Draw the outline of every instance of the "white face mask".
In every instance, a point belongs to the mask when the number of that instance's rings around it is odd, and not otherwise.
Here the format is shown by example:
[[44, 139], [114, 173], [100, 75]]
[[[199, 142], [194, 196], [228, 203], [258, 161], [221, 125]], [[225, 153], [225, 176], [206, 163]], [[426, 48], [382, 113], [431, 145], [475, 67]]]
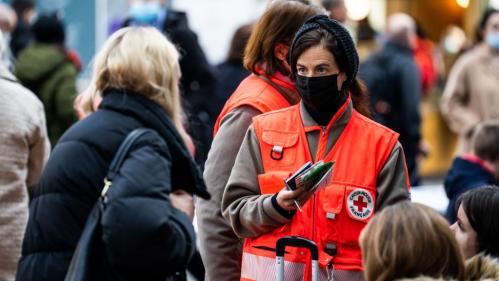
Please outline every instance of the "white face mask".
[[499, 51], [499, 32], [489, 32], [486, 37], [485, 39], [487, 44], [493, 49]]
[[162, 11], [162, 7], [159, 1], [150, 1], [146, 2], [142, 1], [134, 1], [130, 8], [130, 14], [133, 19], [139, 24], [150, 25], [155, 24], [159, 17]]

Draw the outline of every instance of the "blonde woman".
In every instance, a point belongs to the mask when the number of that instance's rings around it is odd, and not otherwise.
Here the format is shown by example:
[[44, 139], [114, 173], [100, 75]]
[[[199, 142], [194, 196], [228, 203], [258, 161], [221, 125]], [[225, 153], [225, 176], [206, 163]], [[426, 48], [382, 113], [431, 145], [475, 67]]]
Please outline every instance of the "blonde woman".
[[[184, 142], [188, 137], [181, 124], [181, 112], [178, 86], [180, 75], [177, 50], [161, 33], [153, 28], [125, 28], [112, 35], [96, 56], [91, 87], [82, 98], [83, 107], [91, 114], [73, 126], [64, 134], [55, 148], [40, 179], [32, 204], [16, 280], [63, 281], [86, 220], [100, 193], [107, 170], [120, 144], [131, 131], [138, 128], [151, 128], [158, 134], [142, 138], [132, 149], [122, 168], [127, 170], [114, 180], [125, 186], [128, 194], [133, 200], [123, 200], [122, 209], [137, 211], [129, 217], [123, 218], [118, 211], [107, 220], [118, 229], [128, 229], [123, 236], [127, 242], [111, 240], [102, 251], [107, 255], [98, 255], [93, 274], [97, 280], [169, 280], [182, 274], [193, 253], [195, 245], [194, 231], [191, 222], [193, 215], [192, 193], [208, 198], [200, 173], [189, 154]], [[162, 205], [144, 204], [143, 194], [162, 198]], [[156, 226], [144, 240], [143, 233], [136, 233], [144, 224]], [[102, 96], [102, 102], [94, 113], [93, 102]], [[171, 204], [165, 204], [169, 197]]]
[[464, 280], [464, 258], [446, 220], [435, 211], [428, 207], [417, 203], [402, 202], [385, 208], [371, 220], [361, 234], [360, 239], [360, 244], [364, 269], [364, 276], [366, 281], [389, 281], [403, 279], [409, 280], [421, 276], [426, 276], [425, 280], [431, 280], [441, 278], [452, 280]]

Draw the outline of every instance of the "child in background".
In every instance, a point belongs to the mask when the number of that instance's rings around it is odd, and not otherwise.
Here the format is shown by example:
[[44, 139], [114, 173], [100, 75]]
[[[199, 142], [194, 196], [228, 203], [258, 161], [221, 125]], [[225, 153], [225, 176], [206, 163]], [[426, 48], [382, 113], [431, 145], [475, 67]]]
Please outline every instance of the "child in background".
[[456, 215], [455, 204], [458, 197], [463, 193], [474, 188], [486, 185], [494, 185], [499, 177], [499, 120], [491, 120], [479, 124], [475, 131], [472, 141], [473, 152], [468, 154], [464, 154], [455, 158], [449, 171], [445, 179], [444, 185], [447, 196], [450, 199], [446, 214], [447, 219], [452, 223], [456, 221]]

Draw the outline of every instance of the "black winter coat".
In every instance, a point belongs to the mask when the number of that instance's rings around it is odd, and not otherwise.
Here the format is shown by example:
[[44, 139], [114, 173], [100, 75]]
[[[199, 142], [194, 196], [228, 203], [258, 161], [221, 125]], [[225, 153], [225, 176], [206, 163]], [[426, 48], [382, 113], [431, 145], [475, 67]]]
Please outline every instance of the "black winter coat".
[[[30, 207], [30, 216], [23, 244], [22, 257], [19, 263], [16, 281], [63, 281], [69, 264], [87, 218], [101, 191], [108, 168], [121, 142], [134, 129], [144, 127], [153, 129], [160, 137], [149, 134], [133, 147], [121, 170], [123, 174], [116, 178], [111, 189], [118, 184], [121, 193], [132, 196], [146, 192], [167, 200], [172, 187], [181, 187], [192, 193], [208, 198], [201, 174], [188, 153], [183, 142], [165, 112], [158, 104], [141, 96], [116, 90], [107, 90], [98, 111], [76, 124], [67, 131], [56, 146], [43, 172]], [[118, 272], [126, 276], [125, 280], [164, 280], [184, 270], [195, 249], [195, 236], [192, 224], [186, 215], [163, 200], [167, 206], [155, 206], [146, 202], [140, 197], [132, 197], [122, 201], [122, 207], [135, 209], [138, 213], [133, 217], [121, 218], [119, 212], [108, 215], [108, 221], [117, 232], [119, 227], [127, 226], [124, 237], [128, 242], [131, 236], [133, 243], [121, 244], [118, 238], [113, 238], [106, 251], [114, 258], [106, 261], [119, 266]], [[144, 240], [144, 234], [136, 231], [143, 222], [157, 223], [157, 231]], [[108, 264], [102, 264], [97, 276], [102, 276], [102, 280], [119, 280], [109, 270]], [[144, 271], [152, 265], [155, 270]]]
[[[359, 71], [359, 76], [365, 83], [369, 91], [372, 110], [375, 120], [400, 134], [399, 140], [404, 150], [407, 164], [411, 178], [411, 185], [417, 184], [417, 177], [416, 158], [419, 152], [419, 145], [421, 137], [420, 131], [421, 121], [419, 106], [422, 92], [420, 76], [418, 68], [413, 58], [413, 54], [409, 48], [388, 42], [379, 52], [374, 54], [361, 64]], [[379, 106], [380, 101], [386, 105], [381, 113]]]

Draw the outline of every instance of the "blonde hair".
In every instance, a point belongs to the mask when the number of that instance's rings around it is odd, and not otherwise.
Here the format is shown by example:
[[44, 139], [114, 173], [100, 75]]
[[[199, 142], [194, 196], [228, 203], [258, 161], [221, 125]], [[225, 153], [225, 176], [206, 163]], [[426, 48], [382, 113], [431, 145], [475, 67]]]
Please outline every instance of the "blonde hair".
[[420, 276], [427, 276], [437, 278], [450, 278], [464, 281], [464, 258], [447, 222], [440, 214], [428, 207], [417, 203], [403, 202], [387, 207], [374, 217], [362, 232], [359, 240], [362, 253], [365, 281], [386, 281], [404, 278], [414, 278]]
[[185, 140], [186, 133], [182, 123], [182, 111], [180, 103], [179, 90], [180, 69], [179, 64], [179, 53], [176, 48], [163, 34], [153, 27], [129, 27], [118, 30], [110, 36], [94, 59], [93, 74], [89, 88], [82, 94], [81, 103], [85, 113], [95, 112], [94, 101], [102, 96], [104, 90], [111, 88], [126, 90], [146, 97], [154, 101], [163, 107]]

